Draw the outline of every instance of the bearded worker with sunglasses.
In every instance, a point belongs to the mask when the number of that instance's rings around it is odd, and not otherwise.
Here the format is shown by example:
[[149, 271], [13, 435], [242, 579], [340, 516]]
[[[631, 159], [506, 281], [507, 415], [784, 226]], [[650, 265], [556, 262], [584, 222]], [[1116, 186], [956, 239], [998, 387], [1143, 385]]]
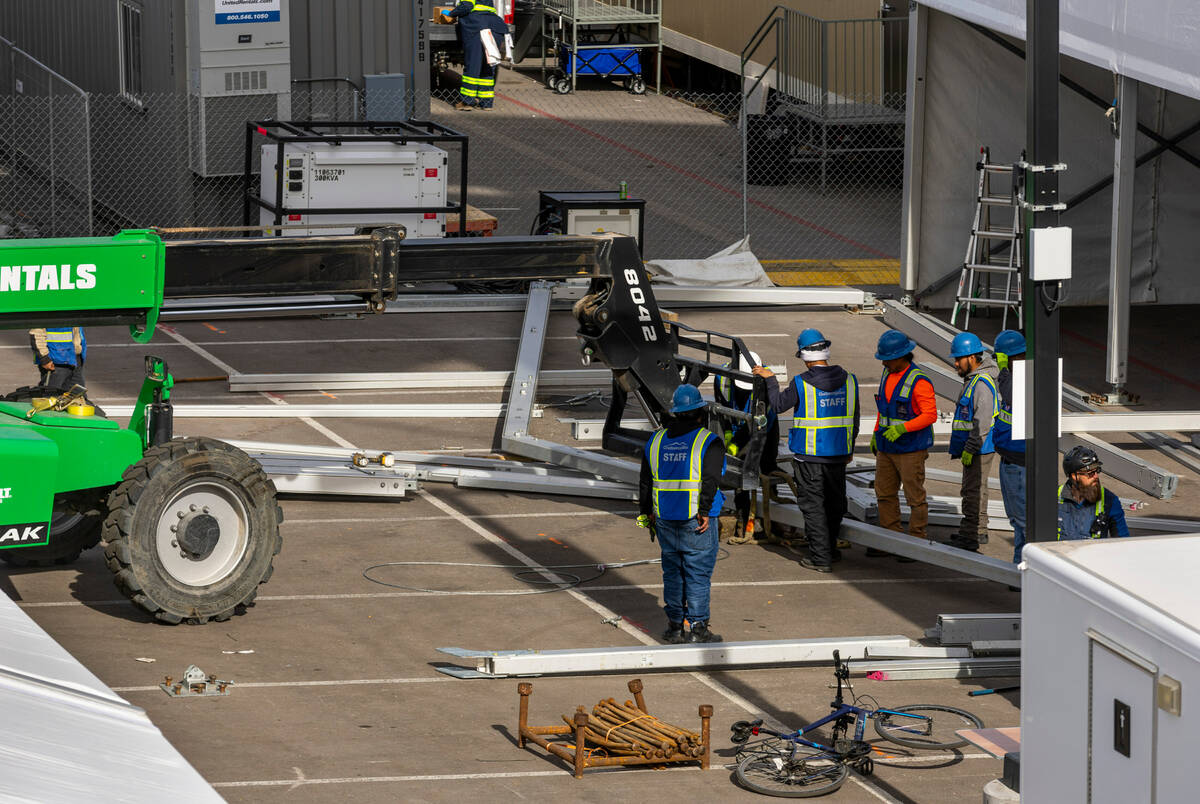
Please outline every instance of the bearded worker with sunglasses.
[[1103, 487], [1100, 481], [1101, 463], [1096, 453], [1085, 446], [1075, 446], [1064, 456], [1063, 469], [1068, 481], [1058, 489], [1058, 526], [1057, 539], [1062, 540], [1075, 540], [1114, 537], [1126, 537], [1130, 536], [1121, 502], [1117, 495]]

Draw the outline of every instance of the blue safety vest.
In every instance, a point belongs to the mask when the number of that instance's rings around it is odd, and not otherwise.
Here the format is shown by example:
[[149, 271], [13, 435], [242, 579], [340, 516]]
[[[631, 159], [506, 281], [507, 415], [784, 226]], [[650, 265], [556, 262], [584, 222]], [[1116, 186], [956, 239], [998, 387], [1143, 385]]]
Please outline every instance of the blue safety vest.
[[834, 457], [850, 455], [853, 451], [855, 412], [858, 390], [858, 384], [855, 375], [848, 373], [845, 385], [834, 391], [824, 391], [804, 381], [800, 375], [792, 380], [798, 399], [788, 437], [789, 450], [794, 454], [815, 457]]
[[882, 430], [896, 424], [903, 424], [915, 418], [917, 414], [911, 402], [913, 389], [917, 380], [923, 380], [932, 384], [931, 379], [914, 364], [910, 364], [895, 388], [893, 398], [888, 400], [886, 394], [886, 380], [890, 373], [885, 370], [881, 376], [878, 392], [875, 397], [879, 420], [876, 430], [876, 447], [879, 452], [892, 453], [906, 453], [929, 449], [933, 443], [933, 432], [932, 425], [920, 430], [906, 433], [893, 442], [882, 436]]
[[949, 448], [951, 456], [961, 455], [972, 429], [974, 416], [974, 396], [978, 383], [982, 382], [989, 386], [993, 395], [993, 410], [979, 454], [994, 453], [993, 433], [995, 420], [999, 413], [999, 394], [995, 383], [988, 374], [977, 374], [967, 383], [955, 409]]
[[[74, 327], [49, 327], [45, 329], [47, 350], [51, 361], [57, 365], [70, 366], [76, 366], [77, 360], [74, 344]], [[80, 328], [81, 354], [86, 359], [86, 338]]]
[[1000, 396], [998, 412], [993, 427], [993, 445], [998, 450], [1002, 450], [1012, 453], [1024, 453], [1026, 448], [1024, 439], [1012, 439], [1012, 399], [1005, 400]]
[[[650, 438], [645, 451], [651, 470], [654, 513], [657, 519], [683, 521], [695, 518], [699, 512], [699, 499], [701, 490], [703, 456], [711, 440], [717, 438], [712, 432], [702, 427], [688, 433], [675, 437], [668, 436], [665, 429], [659, 429]], [[718, 488], [707, 516], [717, 516], [723, 506], [724, 495]]]
[[[752, 413], [752, 395], [748, 395], [745, 401], [740, 407], [736, 405], [733, 391], [734, 385], [732, 380], [725, 376], [717, 376], [714, 382], [715, 390], [728, 406], [736, 408], [746, 413]], [[774, 424], [777, 418], [775, 411], [767, 407], [767, 422], [766, 429], [770, 429]], [[730, 426], [729, 435], [735, 434], [742, 428], [746, 426], [745, 422], [735, 420]]]

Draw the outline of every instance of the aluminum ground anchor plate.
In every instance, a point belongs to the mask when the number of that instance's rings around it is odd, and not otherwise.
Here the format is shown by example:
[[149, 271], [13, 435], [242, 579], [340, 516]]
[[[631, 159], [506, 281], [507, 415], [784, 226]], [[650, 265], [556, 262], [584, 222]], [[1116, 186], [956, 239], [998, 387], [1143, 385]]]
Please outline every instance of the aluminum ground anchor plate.
[[200, 697], [225, 696], [229, 694], [229, 687], [233, 685], [232, 681], [218, 679], [215, 675], [208, 675], [195, 665], [189, 665], [185, 671], [182, 678], [177, 680], [170, 676], [166, 676], [164, 682], [158, 686], [171, 697]]

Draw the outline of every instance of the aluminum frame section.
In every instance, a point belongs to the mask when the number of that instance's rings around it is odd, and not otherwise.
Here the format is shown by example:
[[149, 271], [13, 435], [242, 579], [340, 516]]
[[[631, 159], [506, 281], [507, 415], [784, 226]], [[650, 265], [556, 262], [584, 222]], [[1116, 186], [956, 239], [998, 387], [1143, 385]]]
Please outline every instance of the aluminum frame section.
[[850, 665], [854, 675], [865, 675], [878, 672], [884, 673], [889, 680], [942, 679], [1000, 677], [1019, 677], [1021, 664], [1019, 658], [1009, 657], [980, 657], [960, 659], [917, 659], [886, 661], [867, 661]]
[[[229, 391], [234, 392], [395, 389], [502, 388], [510, 384], [513, 375], [512, 371], [471, 371], [467, 372], [409, 372], [389, 373], [385, 372], [278, 374], [237, 374], [229, 376]], [[607, 369], [573, 369], [569, 370], [544, 370], [539, 372], [538, 383], [544, 387], [609, 387], [613, 373]]]
[[1114, 144], [1114, 154], [1107, 345], [1106, 356], [1106, 379], [1115, 394], [1121, 395], [1127, 378], [1132, 246], [1132, 233], [1138, 113], [1138, 81], [1122, 75], [1117, 77], [1118, 89], [1117, 111], [1119, 116], [1117, 137]]
[[654, 297], [659, 303], [676, 304], [737, 304], [771, 306], [807, 305], [828, 306], [867, 306], [875, 303], [874, 294], [852, 288], [798, 287], [774, 287], [770, 288], [687, 286], [664, 284], [653, 284]]
[[905, 120], [905, 133], [901, 220], [902, 244], [900, 267], [900, 287], [904, 294], [903, 303], [910, 303], [916, 290], [920, 241], [924, 178], [923, 172], [926, 64], [929, 10], [921, 3], [913, 3], [908, 22], [908, 39]]
[[1068, 433], [1064, 432], [1059, 440], [1060, 451], [1066, 452], [1076, 445], [1086, 446], [1095, 451], [1109, 474], [1159, 499], [1166, 499], [1174, 496], [1180, 479], [1178, 475], [1160, 468], [1137, 456], [1116, 447], [1087, 433]]
[[[505, 403], [454, 403], [436, 404], [400, 403], [396, 404], [370, 404], [284, 405], [260, 404], [174, 405], [173, 411], [174, 418], [345, 418], [395, 419], [406, 418], [480, 418], [497, 419], [505, 413]], [[114, 405], [105, 407], [109, 418], [131, 416], [134, 405]], [[534, 418], [541, 418], [542, 410], [536, 407], [527, 414]]]
[[868, 650], [885, 651], [891, 648], [906, 648], [914, 645], [911, 639], [901, 635], [885, 635], [811, 639], [622, 647], [610, 647], [557, 650], [476, 651], [458, 648], [438, 648], [439, 652], [476, 661], [476, 672], [485, 677], [523, 676], [701, 668], [712, 669], [753, 666], [770, 666], [830, 662], [834, 649], [847, 657], [862, 657]]
[[[917, 540], [906, 534], [894, 532], [856, 519], [843, 519], [839, 536], [853, 543], [912, 558], [927, 563], [1011, 586], [1020, 586], [1022, 573], [1012, 563], [931, 541]], [[787, 505], [773, 505], [771, 509], [772, 520], [803, 529], [803, 517], [798, 509]], [[861, 514], [855, 508], [851, 493], [853, 486], [848, 485], [847, 489], [852, 515], [857, 517]]]
[[1160, 430], [1184, 432], [1193, 432], [1200, 431], [1200, 411], [1189, 410], [1185, 411], [1094, 412], [1090, 413], [1062, 414], [1062, 433], [1085, 433], [1110, 432], [1147, 434], [1147, 431]]
[[402, 497], [423, 482], [451, 483], [460, 487], [633, 501], [637, 495], [635, 486], [577, 474], [554, 467], [529, 466], [517, 462], [449, 456], [431, 456], [408, 453], [392, 453], [395, 463], [391, 468], [373, 464], [362, 469], [351, 464], [351, 454], [360, 451], [341, 448], [308, 448], [296, 445], [278, 445], [259, 442], [228, 442], [242, 449], [261, 464], [281, 494], [309, 494], [390, 497]]
[[1006, 641], [1021, 638], [1021, 613], [963, 613], [961, 614], [938, 614], [934, 626], [926, 631], [926, 637], [936, 639], [943, 645], [969, 645], [974, 642], [989, 641]]

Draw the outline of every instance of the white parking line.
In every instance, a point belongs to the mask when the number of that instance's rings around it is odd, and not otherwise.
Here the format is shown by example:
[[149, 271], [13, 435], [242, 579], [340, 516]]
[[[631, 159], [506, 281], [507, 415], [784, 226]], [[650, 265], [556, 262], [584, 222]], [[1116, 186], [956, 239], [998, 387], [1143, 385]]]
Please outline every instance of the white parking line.
[[[286, 519], [285, 524], [328, 524], [376, 522], [396, 523], [409, 522], [418, 522], [455, 519], [449, 515], [425, 515], [427, 516], [395, 517], [304, 519]], [[507, 519], [565, 517], [585, 517], [619, 515], [633, 515], [639, 512], [633, 509], [629, 510], [558, 512], [508, 513], [500, 514], [474, 514], [473, 519]]]
[[[195, 346], [252, 346], [275, 345], [378, 343], [417, 343], [518, 341], [520, 336], [451, 336], [318, 339], [227, 340], [180, 342], [176, 344], [160, 343], [155, 346], [182, 346], [189, 349]], [[89, 343], [89, 349], [104, 348], [146, 348], [144, 344], [128, 342], [108, 343]], [[778, 333], [749, 333], [734, 336], [741, 338], [793, 338], [793, 335]], [[0, 349], [29, 350], [29, 344], [0, 344]], [[577, 341], [577, 335], [549, 336], [545, 340]], [[165, 333], [167, 325], [158, 325]]]
[[[989, 582], [985, 579], [972, 577], [947, 578], [868, 579], [800, 579], [716, 582], [712, 583], [713, 588], [775, 587], [830, 585], [858, 586], [904, 584], [969, 584]], [[529, 591], [529, 586], [511, 589], [467, 590], [438, 592], [418, 591], [278, 595], [260, 595], [255, 599], [260, 602], [286, 602], [401, 598], [416, 597], [508, 595]], [[129, 601], [122, 599], [86, 601], [45, 601], [41, 602], [17, 601], [18, 607], [24, 609], [72, 607], [77, 606], [102, 607], [126, 605]], [[654, 590], [663, 588], [661, 583], [583, 586], [577, 588], [590, 592], [611, 591]]]

